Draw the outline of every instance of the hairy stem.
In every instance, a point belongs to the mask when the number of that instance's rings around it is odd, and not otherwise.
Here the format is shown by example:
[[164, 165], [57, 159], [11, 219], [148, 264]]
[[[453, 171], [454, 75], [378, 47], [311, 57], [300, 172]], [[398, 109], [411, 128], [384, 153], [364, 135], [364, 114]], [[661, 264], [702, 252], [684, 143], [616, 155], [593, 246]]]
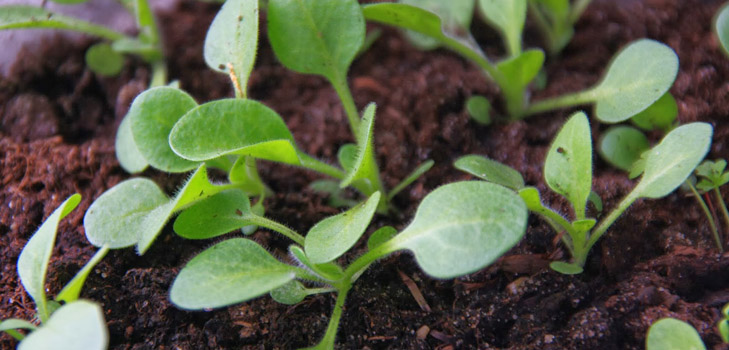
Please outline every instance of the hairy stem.
[[243, 215], [243, 219], [250, 222], [251, 224], [267, 228], [282, 234], [296, 243], [303, 246], [305, 241], [304, 237], [295, 231], [282, 224], [264, 217], [251, 213], [247, 213]]
[[524, 117], [557, 109], [581, 105], [593, 102], [594, 98], [593, 93], [593, 89], [583, 91], [579, 92], [546, 99], [535, 102], [528, 107], [524, 113]]

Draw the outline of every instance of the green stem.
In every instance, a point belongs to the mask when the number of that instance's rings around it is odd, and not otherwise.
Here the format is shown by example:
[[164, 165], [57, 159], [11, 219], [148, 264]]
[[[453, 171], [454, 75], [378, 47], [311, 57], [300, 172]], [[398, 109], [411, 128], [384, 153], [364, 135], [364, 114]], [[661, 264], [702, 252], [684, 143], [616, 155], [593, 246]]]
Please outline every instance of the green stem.
[[638, 199], [635, 190], [634, 190], [626, 196], [619, 204], [617, 208], [610, 212], [608, 216], [604, 218], [589, 237], [582, 254], [577, 262], [580, 266], [584, 266], [586, 259], [588, 253], [594, 245], [614, 222], [634, 201]]
[[535, 102], [528, 107], [524, 113], [524, 117], [552, 110], [569, 107], [586, 104], [594, 101], [594, 96], [593, 89], [583, 91], [579, 92], [546, 99]]
[[291, 229], [286, 226], [275, 221], [269, 219], [262, 216], [256, 215], [252, 213], [246, 213], [243, 218], [245, 220], [250, 222], [251, 224], [267, 228], [280, 233], [293, 241], [298, 244], [303, 246], [305, 240], [303, 236]]
[[337, 168], [319, 160], [314, 158], [303, 152], [298, 152], [298, 155], [301, 162], [301, 166], [317, 172], [322, 173], [334, 178], [342, 180], [346, 176], [344, 172]]
[[370, 264], [395, 250], [390, 247], [392, 240], [378, 246], [374, 249], [369, 251], [355, 260], [355, 261], [346, 268], [344, 272], [344, 283], [354, 283], [361, 274]]
[[343, 105], [344, 110], [349, 122], [351, 131], [353, 134], [358, 144], [359, 142], [359, 134], [360, 120], [359, 113], [357, 109], [350, 89], [345, 78], [337, 78], [329, 80], [339, 97]]
[[589, 4], [590, 4], [592, 0], [577, 0], [572, 6], [572, 8], [570, 14], [570, 20], [573, 24], [577, 22], [586, 9]]
[[723, 248], [716, 224], [714, 220], [713, 216], [708, 207], [706, 203], [698, 192], [695, 187], [689, 180], [684, 181], [688, 186], [702, 209], [706, 217], [709, 222], [709, 225], [718, 248], [722, 252]]
[[344, 304], [348, 293], [351, 287], [351, 285], [344, 288], [339, 288], [338, 291], [335, 305], [330, 318], [327, 329], [323, 338], [317, 345], [307, 349], [316, 350], [327, 350], [334, 349], [334, 345], [336, 340], [336, 336], [341, 318], [343, 313]]
[[167, 84], [167, 68], [165, 63], [163, 60], [159, 60], [152, 63], [152, 77], [150, 83], [150, 87], [154, 87], [163, 86]]
[[729, 228], [729, 210], [727, 210], [727, 207], [724, 201], [718, 188], [714, 188], [715, 195], [718, 202], [722, 210], [722, 212], [726, 225], [727, 228]]

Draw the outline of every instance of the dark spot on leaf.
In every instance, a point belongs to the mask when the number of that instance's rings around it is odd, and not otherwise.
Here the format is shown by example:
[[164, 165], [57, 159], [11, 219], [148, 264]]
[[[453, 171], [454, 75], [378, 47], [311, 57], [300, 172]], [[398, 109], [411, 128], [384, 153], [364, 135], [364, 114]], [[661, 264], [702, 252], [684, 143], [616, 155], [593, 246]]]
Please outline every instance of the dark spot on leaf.
[[243, 20], [243, 16], [238, 16], [238, 18], [237, 18], [239, 22], [242, 22]]
[[566, 152], [564, 148], [560, 147], [558, 147], [557, 150], [557, 152], [561, 154], [565, 154]]
[[241, 210], [240, 209], [236, 209], [236, 215], [241, 216], [243, 216], [243, 214]]
[[225, 68], [226, 68], [224, 64], [221, 64], [217, 67], [221, 70], [225, 70]]

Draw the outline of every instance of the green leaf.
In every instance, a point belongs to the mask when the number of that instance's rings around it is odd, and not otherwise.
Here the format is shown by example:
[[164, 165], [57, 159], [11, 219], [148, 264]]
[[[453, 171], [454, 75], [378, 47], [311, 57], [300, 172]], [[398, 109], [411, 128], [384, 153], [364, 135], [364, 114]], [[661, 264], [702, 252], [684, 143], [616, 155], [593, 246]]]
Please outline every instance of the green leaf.
[[246, 301], [257, 297], [285, 285], [296, 277], [294, 268], [278, 261], [261, 246], [250, 240], [239, 238], [234, 238], [217, 244], [207, 249], [195, 257], [183, 268], [175, 279], [170, 291], [170, 299], [177, 307], [192, 310], [221, 307]]
[[527, 8], [527, 0], [478, 0], [481, 11], [489, 23], [502, 33], [504, 40], [504, 44], [511, 55], [518, 55], [521, 51], [521, 39], [522, 33], [525, 23]]
[[62, 301], [66, 303], [70, 303], [78, 300], [83, 286], [88, 276], [93, 269], [109, 251], [109, 248], [105, 246], [100, 249], [71, 280], [63, 288], [58, 294], [55, 299], [57, 301]]
[[271, 45], [278, 59], [288, 68], [301, 73], [322, 75], [331, 81], [344, 81], [348, 68], [365, 40], [365, 24], [361, 9], [356, 0], [270, 0], [268, 8], [268, 34]]
[[304, 300], [305, 297], [309, 295], [306, 288], [299, 281], [293, 280], [280, 287], [275, 289], [270, 292], [270, 296], [277, 302], [283, 304], [290, 305], [294, 305]]
[[257, 168], [256, 159], [252, 157], [244, 156], [239, 156], [228, 172], [228, 179], [239, 188], [252, 195], [261, 194], [265, 194], [268, 190], [266, 186], [262, 181], [259, 176]]
[[174, 222], [174, 231], [179, 235], [187, 239], [204, 239], [216, 237], [251, 224], [253, 224], [245, 219], [250, 213], [251, 209], [248, 196], [242, 191], [238, 189], [233, 189], [224, 191], [198, 202], [181, 212]]
[[398, 232], [394, 227], [390, 226], [385, 226], [380, 228], [371, 234], [367, 242], [368, 250], [372, 250], [396, 236]]
[[379, 192], [375, 192], [367, 201], [362, 203], [343, 213], [329, 217], [319, 222], [311, 228], [306, 236], [305, 245], [304, 244], [306, 254], [310, 261], [315, 264], [319, 264], [332, 261], [342, 255], [353, 246], [364, 233], [371, 221], [376, 210], [381, 196]]
[[317, 192], [324, 193], [329, 195], [328, 200], [328, 205], [336, 208], [343, 207], [352, 207], [358, 204], [358, 202], [352, 199], [348, 198], [344, 196], [344, 190], [339, 187], [339, 182], [331, 180], [318, 180], [309, 184], [309, 188]]
[[639, 197], [660, 198], [672, 192], [686, 180], [707, 153], [712, 139], [713, 128], [708, 123], [690, 123], [679, 127], [670, 132], [659, 144], [649, 151], [645, 165], [645, 170], [641, 181], [634, 189], [632, 193]]
[[328, 280], [333, 281], [340, 280], [343, 276], [343, 271], [341, 267], [335, 263], [331, 262], [320, 264], [313, 264], [302, 248], [296, 245], [289, 246], [289, 251], [294, 258], [302, 265], [306, 267], [321, 277]]
[[67, 304], [58, 309], [44, 325], [31, 333], [19, 344], [18, 350], [55, 349], [62, 350], [105, 350], [108, 345], [109, 337], [102, 308], [97, 304], [83, 299]]
[[119, 53], [112, 49], [110, 45], [106, 43], [100, 43], [92, 46], [86, 51], [85, 60], [88, 67], [94, 72], [103, 76], [114, 76], [120, 73], [124, 63], [124, 57]]
[[687, 323], [673, 318], [664, 318], [654, 323], [650, 328], [646, 340], [646, 350], [705, 350], [706, 348], [699, 335], [693, 327]]
[[162, 171], [174, 173], [188, 171], [197, 167], [199, 163], [182, 158], [173, 152], [169, 143], [170, 132], [181, 117], [198, 105], [193, 98], [181, 90], [169, 87], [156, 87], [145, 91], [135, 98], [125, 119], [129, 117], [133, 139], [139, 151], [150, 165]]
[[421, 164], [392, 189], [387, 195], [387, 200], [389, 201], [401, 191], [411, 184], [419, 178], [425, 173], [432, 168], [434, 164], [434, 160], [428, 160]]
[[676, 126], [676, 120], [678, 113], [678, 109], [677, 104], [670, 92], [667, 92], [653, 104], [646, 109], [631, 118], [631, 122], [636, 126], [646, 131], [659, 130], [666, 132], [666, 133]]
[[701, 163], [695, 170], [696, 175], [703, 178], [697, 187], [705, 191], [720, 187], [729, 182], [729, 173], [724, 173], [727, 163], [724, 159], [714, 161], [706, 160]]
[[466, 109], [470, 117], [478, 123], [482, 125], [490, 125], [492, 121], [490, 114], [491, 109], [491, 105], [488, 99], [483, 96], [475, 95], [468, 98], [466, 102]]
[[358, 152], [357, 145], [349, 143], [343, 145], [339, 148], [337, 156], [340, 166], [348, 173], [353, 169], [357, 162]]
[[33, 331], [38, 328], [35, 325], [27, 321], [20, 319], [7, 319], [0, 322], [0, 331], [3, 331], [10, 335], [17, 340], [23, 340], [24, 335], [17, 331], [17, 329], [25, 329]]
[[48, 266], [52, 252], [60, 220], [69, 214], [79, 203], [81, 199], [81, 195], [75, 194], [64, 201], [43, 223], [28, 241], [20, 254], [17, 264], [17, 272], [22, 284], [25, 289], [35, 302], [42, 322], [46, 322], [50, 314], [45, 293], [45, 282]]
[[545, 57], [544, 52], [538, 49], [530, 49], [518, 55], [499, 62], [497, 67], [508, 79], [513, 86], [513, 88], [524, 89], [537, 76], [543, 65]]
[[729, 320], [725, 319], [724, 319], [719, 322], [717, 326], [721, 337], [723, 342], [725, 343], [729, 343]]
[[281, 117], [274, 111], [257, 101], [240, 99], [224, 99], [203, 104], [191, 110], [179, 120], [170, 133], [169, 142], [174, 152], [184, 158], [195, 161], [203, 161], [230, 154], [247, 155], [257, 158], [296, 165], [300, 163], [294, 139]]
[[380, 246], [384, 252], [406, 249], [412, 251], [420, 267], [428, 274], [437, 278], [451, 278], [474, 272], [492, 263], [516, 244], [523, 236], [526, 228], [527, 210], [522, 200], [511, 190], [496, 184], [479, 181], [467, 181], [448, 184], [438, 188], [425, 197], [418, 209], [413, 222], [394, 238]]
[[[465, 35], [469, 35], [470, 26], [473, 15], [475, 0], [452, 0], [448, 1], [436, 0], [400, 0], [399, 2], [405, 4], [418, 7], [438, 15], [443, 24], [442, 28], [443, 32], [455, 37]], [[433, 49], [440, 45], [438, 41], [430, 37], [411, 31], [406, 31], [407, 37], [411, 43], [422, 49]]]
[[517, 191], [524, 187], [524, 181], [522, 175], [514, 169], [506, 165], [484, 157], [476, 155], [466, 155], [456, 160], [454, 163], [455, 168], [468, 173], [481, 179], [486, 181], [495, 183], [512, 189]]
[[599, 194], [598, 195], [595, 191], [591, 191], [589, 196], [588, 197], [588, 201], [592, 203], [594, 207], [598, 212], [602, 212], [603, 210], [603, 202]]
[[[348, 171], [347, 174], [340, 184], [340, 188], [345, 188], [355, 181], [360, 180], [369, 181], [369, 187], [374, 189], [378, 187], [379, 179], [379, 171], [377, 165], [374, 161], [373, 137], [374, 125], [374, 120], [376, 107], [374, 103], [370, 103], [365, 109], [360, 127], [358, 140], [360, 140], [357, 149], [357, 157]], [[349, 164], [342, 164], [343, 166]]]
[[584, 218], [585, 209], [592, 186], [592, 146], [589, 122], [586, 115], [581, 111], [573, 115], [562, 128], [551, 145], [546, 157], [544, 169], [545, 180], [551, 189], [568, 199], [574, 208], [577, 220]]
[[630, 171], [634, 163], [640, 159], [641, 154], [650, 148], [649, 142], [645, 135], [639, 130], [629, 126], [621, 126], [612, 126], [603, 133], [598, 143], [598, 152], [604, 159], [613, 166], [625, 171]]
[[125, 116], [122, 120], [117, 131], [115, 143], [115, 151], [117, 159], [124, 170], [132, 174], [141, 172], [147, 168], [149, 164], [135, 143], [131, 128], [131, 120]]
[[574, 275], [583, 273], [583, 268], [577, 264], [563, 262], [561, 261], [554, 261], [549, 264], [551, 269], [562, 274], [569, 275]]
[[77, 31], [97, 36], [114, 41], [125, 37], [123, 34], [92, 23], [50, 12], [44, 9], [38, 7], [17, 5], [0, 7], [0, 30], [9, 29], [38, 28], [60, 29]]
[[674, 51], [669, 47], [659, 42], [647, 39], [643, 39], [634, 42], [627, 46], [615, 57], [603, 79], [591, 92], [596, 104], [596, 117], [601, 121], [607, 123], [617, 123], [628, 119], [649, 107], [667, 92], [675, 80], [678, 70], [678, 59]]
[[248, 79], [253, 67], [257, 51], [259, 24], [258, 1], [242, 0], [228, 0], [223, 5], [214, 19], [206, 35], [204, 46], [204, 60], [211, 69], [224, 73], [229, 74], [229, 63], [233, 68], [238, 81], [241, 92], [245, 97]]
[[717, 36], [725, 54], [729, 56], [729, 4], [725, 4], [718, 12], [714, 24], [714, 31]]

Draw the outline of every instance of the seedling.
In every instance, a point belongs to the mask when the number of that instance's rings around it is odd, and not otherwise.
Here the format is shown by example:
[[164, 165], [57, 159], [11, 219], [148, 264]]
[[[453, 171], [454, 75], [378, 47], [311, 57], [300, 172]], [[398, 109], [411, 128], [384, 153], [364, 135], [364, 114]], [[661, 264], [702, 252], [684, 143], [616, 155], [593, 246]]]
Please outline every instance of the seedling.
[[[106, 349], [108, 342], [108, 333], [101, 307], [95, 303], [79, 299], [81, 290], [86, 279], [93, 268], [108, 252], [109, 247], [102, 247], [60, 292], [54, 300], [47, 300], [45, 282], [47, 270], [56, 236], [59, 222], [77, 206], [81, 197], [77, 194], [70, 197], [51, 214], [27, 243], [20, 254], [17, 265], [18, 275], [24, 288], [36, 303], [37, 317], [41, 324], [40, 326], [25, 320], [17, 319], [6, 319], [0, 323], [0, 330], [5, 331], [19, 341], [18, 350], [49, 349], [100, 349]], [[26, 337], [17, 329], [25, 329], [31, 331]]]
[[[600, 83], [586, 90], [532, 103], [528, 100], [527, 88], [542, 68], [545, 54], [537, 48], [521, 51], [520, 34], [525, 18], [526, 0], [506, 1], [481, 0], [479, 4], [488, 20], [499, 29], [509, 50], [509, 57], [495, 63], [480, 50], [467, 31], [452, 32], [439, 15], [422, 8], [400, 3], [381, 3], [362, 6], [366, 20], [391, 25], [417, 32], [432, 38], [441, 46], [457, 53], [479, 66], [501, 89], [507, 113], [512, 121], [551, 110], [587, 104], [595, 104], [595, 115], [601, 122], [616, 123], [628, 119], [649, 107], [666, 93], [675, 80], [678, 70], [678, 58], [671, 48], [647, 38], [633, 42], [616, 55]], [[577, 1], [575, 9], [586, 6], [587, 1]]]
[[[160, 86], [166, 84], [167, 74], [163, 55], [162, 44], [155, 19], [147, 0], [119, 1], [135, 17], [140, 33], [135, 37], [131, 37], [103, 26], [51, 12], [43, 8], [19, 5], [0, 6], [0, 30], [11, 29], [20, 29], [45, 28], [75, 31], [104, 39], [111, 43], [102, 42], [91, 47], [86, 54], [86, 62], [89, 68], [100, 75], [109, 76], [118, 74], [122, 67], [123, 59], [122, 54], [132, 54], [140, 57], [152, 65], [152, 78], [149, 86]], [[78, 4], [87, 0], [51, 0], [63, 4]]]
[[672, 318], [664, 318], [651, 325], [646, 340], [646, 350], [705, 350], [706, 348], [697, 331], [689, 324], [680, 320]]
[[[729, 172], [725, 172], [726, 165], [726, 161], [722, 159], [714, 162], [707, 160], [697, 167], [695, 171], [696, 175], [700, 180], [694, 187], [692, 183], [688, 182], [687, 183], [703, 210], [710, 224], [718, 249], [723, 252], [723, 246], [721, 236], [718, 231], [714, 216], [709, 209], [698, 191], [705, 193], [713, 192], [716, 203], [721, 209], [726, 227], [729, 227], [729, 212], [724, 201], [719, 188], [729, 181]], [[707, 193], [707, 201], [710, 200]]]
[[574, 274], [582, 272], [589, 251], [621, 214], [636, 200], [642, 198], [661, 198], [672, 192], [685, 181], [708, 151], [712, 134], [712, 127], [705, 123], [693, 123], [681, 126], [672, 131], [657, 145], [645, 153], [645, 163], [642, 179], [631, 192], [597, 225], [597, 219], [586, 217], [587, 201], [598, 204], [592, 190], [592, 145], [589, 124], [586, 116], [582, 111], [573, 115], [563, 127], [556, 137], [546, 156], [544, 174], [548, 187], [568, 200], [573, 210], [571, 223], [565, 216], [543, 204], [537, 189], [533, 187], [524, 187], [522, 178], [515, 170], [496, 162], [475, 156], [467, 156], [456, 161], [455, 166], [459, 169], [470, 173], [487, 181], [499, 183], [517, 191], [524, 200], [528, 209], [541, 217], [561, 235], [562, 241], [572, 256], [572, 262], [553, 262], [550, 266], [556, 271], [567, 274]]
[[568, 0], [529, 0], [529, 11], [532, 18], [541, 31], [545, 41], [548, 52], [553, 56], [559, 54], [570, 41], [574, 34], [574, 26], [592, 0], [579, 0], [572, 2]]
[[[191, 260], [180, 272], [170, 289], [170, 299], [179, 308], [194, 310], [223, 307], [247, 301], [268, 293], [277, 301], [289, 304], [298, 303], [309, 295], [336, 291], [336, 302], [327, 330], [320, 343], [311, 349], [333, 349], [346, 297], [353, 284], [373, 262], [397, 251], [407, 250], [413, 253], [418, 264], [428, 274], [436, 278], [452, 278], [474, 272], [492, 263], [520, 240], [525, 230], [527, 212], [523, 202], [514, 192], [499, 185], [483, 182], [459, 182], [442, 186], [426, 196], [420, 205], [411, 224], [398, 233], [392, 227], [384, 227], [372, 234], [368, 241], [368, 251], [356, 259], [347, 267], [341, 266], [335, 261], [353, 247], [368, 227], [380, 200], [380, 193], [376, 192], [366, 201], [343, 213], [324, 219], [311, 228], [305, 238], [298, 233], [271, 227], [296, 242], [288, 248], [294, 264], [282, 263], [253, 241], [242, 238], [233, 238], [214, 245]], [[258, 217], [250, 213], [248, 199], [241, 190], [231, 190], [217, 194], [183, 212], [175, 222], [174, 228], [177, 233], [188, 238], [210, 238], [256, 222], [248, 219]]]

